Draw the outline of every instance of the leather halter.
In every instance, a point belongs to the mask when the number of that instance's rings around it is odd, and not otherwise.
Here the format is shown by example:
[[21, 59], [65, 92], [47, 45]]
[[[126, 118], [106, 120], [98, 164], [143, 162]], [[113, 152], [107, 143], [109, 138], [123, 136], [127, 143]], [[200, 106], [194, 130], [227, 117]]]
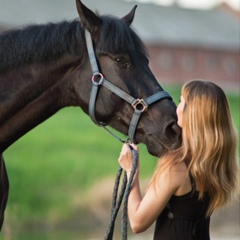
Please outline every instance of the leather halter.
[[[144, 99], [136, 99], [113, 84], [107, 80], [99, 70], [93, 46], [91, 35], [87, 29], [85, 29], [85, 36], [88, 53], [91, 66], [93, 75], [92, 78], [92, 87], [90, 95], [89, 108], [89, 115], [95, 124], [102, 127], [106, 130], [112, 135], [122, 142], [126, 142], [130, 141], [132, 144], [134, 141], [134, 137], [138, 122], [142, 112], [146, 111], [149, 105], [155, 102], [163, 99], [168, 98], [172, 100], [170, 94], [165, 91], [160, 91]], [[97, 98], [97, 94], [99, 89], [99, 86], [103, 86], [115, 94], [129, 103], [134, 108], [134, 112], [131, 120], [128, 132], [128, 140], [124, 140], [115, 135], [115, 134], [106, 127], [107, 125], [106, 123], [97, 121], [95, 117], [95, 106]]]

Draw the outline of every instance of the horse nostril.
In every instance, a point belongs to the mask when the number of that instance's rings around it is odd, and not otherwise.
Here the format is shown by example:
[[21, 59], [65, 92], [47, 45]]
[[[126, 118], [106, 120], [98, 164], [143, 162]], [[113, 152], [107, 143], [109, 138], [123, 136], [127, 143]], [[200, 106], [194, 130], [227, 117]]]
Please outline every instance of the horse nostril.
[[181, 129], [177, 124], [175, 121], [170, 121], [172, 122], [169, 122], [166, 126], [164, 130], [165, 136], [170, 140], [168, 141], [176, 143], [176, 145], [180, 145], [181, 137]]

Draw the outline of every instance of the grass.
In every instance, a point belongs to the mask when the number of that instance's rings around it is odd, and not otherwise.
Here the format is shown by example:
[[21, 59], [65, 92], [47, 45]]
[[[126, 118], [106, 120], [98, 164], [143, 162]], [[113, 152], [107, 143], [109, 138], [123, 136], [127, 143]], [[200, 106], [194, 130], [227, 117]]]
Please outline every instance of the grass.
[[[61, 111], [34, 129], [15, 143], [4, 153], [10, 181], [10, 194], [7, 209], [7, 216], [5, 225], [16, 225], [20, 222], [33, 221], [40, 221], [45, 218], [48, 221], [56, 221], [60, 219], [68, 218], [76, 210], [73, 208], [71, 199], [77, 193], [79, 197], [90, 187], [96, 182], [107, 177], [114, 177], [118, 169], [118, 165], [117, 161], [122, 144], [113, 138], [106, 132], [92, 123], [89, 117], [82, 112], [80, 108], [66, 108]], [[141, 154], [141, 169], [143, 176], [149, 176], [155, 167], [156, 159], [148, 154], [145, 147], [141, 144], [140, 148]], [[239, 120], [239, 109], [240, 99], [239, 95], [228, 94], [232, 114], [238, 130], [240, 129]], [[166, 88], [172, 95], [177, 103], [180, 95], [180, 87], [168, 87]]]

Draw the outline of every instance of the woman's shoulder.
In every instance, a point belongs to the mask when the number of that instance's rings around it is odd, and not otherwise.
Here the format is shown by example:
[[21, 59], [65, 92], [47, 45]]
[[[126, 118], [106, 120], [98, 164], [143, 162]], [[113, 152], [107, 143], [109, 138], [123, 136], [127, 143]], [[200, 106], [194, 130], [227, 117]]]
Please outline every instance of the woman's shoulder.
[[188, 170], [186, 165], [184, 161], [180, 161], [175, 158], [170, 153], [163, 156], [159, 159], [159, 162], [157, 167], [157, 171], [160, 175], [164, 175], [181, 174], [179, 175], [187, 173]]
[[171, 181], [172, 182], [181, 183], [183, 178], [184, 181], [187, 177], [188, 179], [188, 170], [185, 164], [183, 163], [177, 163], [171, 166], [170, 165], [165, 167], [162, 169], [161, 170], [158, 175], [158, 179], [161, 181], [162, 179]]
[[183, 173], [184, 171], [184, 173], [188, 172], [188, 170], [186, 164], [182, 161], [180, 162], [178, 162], [173, 165], [170, 170], [174, 172], [179, 172]]
[[164, 180], [169, 182], [169, 185], [173, 186], [176, 189], [173, 195], [180, 196], [178, 195], [183, 195], [191, 191], [192, 189], [191, 178], [190, 180], [189, 172], [185, 163], [183, 162], [178, 162], [180, 163], [175, 163], [175, 164], [171, 166], [167, 166], [162, 172], [159, 179], [160, 181], [164, 179]]

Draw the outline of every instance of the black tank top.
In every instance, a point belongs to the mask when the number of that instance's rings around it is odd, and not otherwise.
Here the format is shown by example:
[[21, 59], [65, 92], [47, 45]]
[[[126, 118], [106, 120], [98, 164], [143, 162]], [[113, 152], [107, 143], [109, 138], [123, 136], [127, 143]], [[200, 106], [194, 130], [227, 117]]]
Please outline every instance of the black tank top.
[[209, 203], [209, 197], [206, 195], [202, 200], [198, 200], [198, 191], [193, 190], [185, 195], [179, 196], [172, 196], [167, 206], [161, 213], [157, 219], [155, 229], [154, 236], [154, 240], [210, 240], [209, 231], [210, 218], [205, 217], [206, 213]]

